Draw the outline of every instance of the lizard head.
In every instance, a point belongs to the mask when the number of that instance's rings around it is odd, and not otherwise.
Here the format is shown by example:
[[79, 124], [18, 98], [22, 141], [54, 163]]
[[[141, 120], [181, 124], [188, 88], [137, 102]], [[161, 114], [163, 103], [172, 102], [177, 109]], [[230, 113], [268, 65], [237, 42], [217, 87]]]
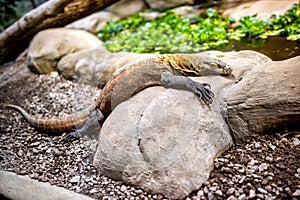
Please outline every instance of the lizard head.
[[207, 59], [201, 60], [203, 66], [201, 66], [203, 73], [200, 74], [204, 75], [215, 74], [226, 75], [230, 75], [232, 71], [232, 68], [228, 65], [221, 61], [217, 59], [211, 58]]

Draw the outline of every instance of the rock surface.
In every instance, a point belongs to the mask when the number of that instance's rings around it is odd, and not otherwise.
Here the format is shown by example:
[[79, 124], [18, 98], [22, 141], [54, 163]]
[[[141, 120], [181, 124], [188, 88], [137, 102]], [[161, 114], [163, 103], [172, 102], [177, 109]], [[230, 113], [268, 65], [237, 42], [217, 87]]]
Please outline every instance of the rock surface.
[[73, 192], [61, 187], [53, 186], [48, 183], [43, 183], [36, 180], [31, 179], [27, 176], [19, 176], [14, 173], [4, 171], [0, 171], [0, 194], [10, 199], [19, 200], [24, 200], [43, 199], [47, 200], [48, 199], [63, 200], [67, 199], [82, 200], [92, 200], [92, 198]]
[[[160, 87], [149, 88], [140, 92], [128, 100], [118, 105], [106, 120], [99, 135], [99, 145], [94, 158], [94, 164], [100, 171], [108, 176], [140, 187], [149, 192], [157, 193], [165, 195], [172, 199], [182, 198], [199, 187], [208, 176], [212, 168], [212, 164], [215, 157], [228, 148], [232, 141], [228, 128], [221, 113], [225, 109], [221, 103], [218, 95], [222, 89], [237, 80], [243, 72], [250, 69], [259, 63], [270, 62], [269, 58], [261, 54], [249, 51], [235, 53], [208, 52], [211, 56], [219, 57], [232, 66], [235, 77], [231, 79], [218, 76], [207, 76], [194, 78], [200, 82], [206, 82], [212, 85], [216, 97], [211, 110], [201, 103], [195, 95], [186, 91], [167, 89]], [[237, 56], [242, 60], [232, 62]]]
[[143, 0], [122, 0], [110, 6], [105, 10], [107, 10], [117, 15], [121, 18], [127, 17], [128, 16], [133, 15], [147, 8]]
[[105, 26], [107, 22], [114, 20], [116, 21], [120, 19], [120, 18], [118, 15], [108, 11], [101, 11], [99, 12], [98, 12], [76, 21], [66, 26], [66, 28], [81, 29], [95, 34]]
[[85, 50], [77, 52], [73, 54], [69, 54], [61, 59], [58, 64], [58, 70], [61, 75], [66, 79], [73, 80], [79, 83], [83, 83], [102, 88], [116, 71], [121, 68], [126, 66], [126, 65], [136, 61], [142, 59], [152, 56], [152, 54], [142, 54], [122, 52], [113, 54], [109, 52], [103, 48], [96, 48], [98, 49]]
[[166, 0], [162, 1], [152, 0], [146, 0], [147, 4], [151, 7], [149, 8], [160, 9], [171, 8], [181, 5], [188, 4], [192, 5], [194, 4], [194, 0]]
[[199, 101], [192, 93], [185, 91], [171, 90], [167, 90], [161, 87], [147, 89], [134, 96], [129, 100], [119, 105], [108, 118], [103, 125], [99, 138], [99, 144], [98, 149], [94, 158], [94, 164], [102, 172], [110, 177], [138, 186], [149, 192], [162, 194], [167, 196], [171, 199], [183, 198], [191, 192], [199, 187], [203, 181], [207, 179], [212, 168], [212, 164], [215, 157], [228, 148], [231, 142], [231, 137], [223, 121], [214, 119], [221, 119], [217, 112], [213, 112], [203, 105]]
[[76, 52], [80, 50], [87, 49], [92, 49], [102, 45], [102, 42], [95, 36], [87, 32], [80, 30], [75, 30], [63, 28], [56, 28], [54, 29], [50, 29], [44, 30], [38, 33], [33, 39], [29, 47], [28, 54], [28, 65], [31, 70], [35, 72], [42, 73], [48, 73], [52, 71], [56, 71], [56, 66], [59, 60], [64, 56], [68, 54]]
[[[65, 56], [58, 62], [57, 67], [59, 73], [65, 78], [69, 80], [73, 80], [79, 83], [89, 84], [97, 87], [99, 78], [103, 76], [107, 77], [106, 81], [109, 79], [114, 71], [114, 68], [104, 64], [105, 60], [109, 59], [112, 55], [109, 51], [104, 48], [100, 47], [100, 48], [85, 50], [79, 51]], [[101, 70], [102, 74], [96, 73]]]
[[277, 130], [285, 127], [294, 128], [299, 127], [300, 115], [300, 82], [298, 81], [298, 76], [300, 73], [300, 56], [288, 60], [280, 61], [268, 62], [264, 64], [255, 66], [240, 79], [239, 82], [226, 89], [223, 91], [225, 102], [227, 106], [227, 121], [231, 129], [232, 133], [237, 140], [241, 140], [255, 133], [261, 133], [272, 129]]
[[[287, 0], [283, 1], [271, 0], [266, 1], [263, 0], [259, 1], [245, 1], [244, 3], [240, 3], [236, 6], [232, 8], [226, 9], [223, 14], [225, 16], [229, 18], [231, 17], [235, 19], [239, 19], [244, 16], [248, 15], [249, 16], [256, 15], [260, 19], [268, 19], [271, 15], [275, 14], [276, 15], [282, 15], [288, 10], [293, 6], [291, 5], [298, 3], [298, 0]], [[231, 0], [228, 0], [229, 4]], [[225, 4], [227, 3], [226, 1]]]

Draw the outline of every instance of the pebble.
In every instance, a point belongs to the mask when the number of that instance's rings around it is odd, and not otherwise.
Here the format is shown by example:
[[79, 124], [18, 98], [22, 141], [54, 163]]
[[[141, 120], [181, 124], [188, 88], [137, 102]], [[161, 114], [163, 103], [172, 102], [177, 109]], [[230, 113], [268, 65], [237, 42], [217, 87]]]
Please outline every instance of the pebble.
[[293, 144], [296, 146], [300, 144], [300, 140], [296, 137], [294, 138], [293, 139]]
[[257, 188], [258, 191], [263, 194], [267, 194], [268, 192], [262, 188]]
[[296, 197], [300, 197], [300, 189], [297, 189], [292, 195]]
[[243, 194], [239, 196], [238, 199], [238, 200], [242, 200], [246, 199], [246, 194]]
[[249, 191], [249, 197], [250, 199], [256, 197], [256, 193], [255, 190], [251, 189]]
[[204, 195], [204, 194], [203, 190], [199, 190], [197, 193], [197, 197], [203, 197]]
[[89, 193], [92, 194], [97, 193], [98, 192], [96, 188], [94, 188], [90, 190]]
[[69, 182], [71, 183], [75, 183], [79, 182], [80, 178], [80, 176], [75, 176], [71, 179], [70, 180]]
[[216, 190], [215, 193], [216, 194], [220, 196], [224, 195], [223, 194], [221, 190]]
[[125, 192], [127, 189], [128, 188], [124, 185], [122, 185], [120, 189], [121, 192]]
[[262, 194], [257, 194], [256, 197], [260, 199], [265, 199], [265, 196]]
[[235, 192], [235, 188], [229, 188], [226, 193], [226, 195], [230, 195], [234, 193]]
[[259, 169], [259, 173], [260, 172], [264, 171], [268, 169], [268, 164], [264, 163], [260, 164], [258, 168]]
[[272, 192], [272, 187], [269, 185], [268, 184], [265, 188], [266, 191], [271, 192]]

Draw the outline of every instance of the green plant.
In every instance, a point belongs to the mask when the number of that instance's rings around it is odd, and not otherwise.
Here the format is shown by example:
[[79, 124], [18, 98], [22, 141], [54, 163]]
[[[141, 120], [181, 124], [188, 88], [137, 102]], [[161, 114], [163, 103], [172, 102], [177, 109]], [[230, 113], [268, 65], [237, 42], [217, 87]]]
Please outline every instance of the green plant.
[[293, 6], [290, 10], [286, 12], [284, 16], [273, 16], [268, 20], [262, 21], [255, 16], [246, 16], [237, 21], [231, 19], [227, 20], [223, 19], [217, 11], [210, 8], [206, 10], [206, 17], [194, 16], [180, 16], [170, 10], [167, 11], [153, 21], [146, 20], [142, 15], [138, 14], [116, 22], [110, 22], [98, 33], [98, 37], [105, 42], [106, 47], [112, 52], [123, 51], [129, 51], [141, 53], [176, 53], [181, 52], [188, 53], [211, 49], [221, 49], [227, 46], [230, 40], [240, 40], [254, 46], [262, 46], [268, 36], [285, 36], [290, 40], [300, 40], [300, 12], [299, 3]]
[[[219, 14], [214, 9], [208, 9], [206, 12], [208, 18], [204, 18], [197, 16], [192, 16], [188, 17], [180, 16], [169, 10], [159, 17], [154, 21], [148, 21], [140, 15], [135, 15], [118, 22], [111, 22], [107, 24], [105, 28], [98, 33], [99, 38], [105, 41], [105, 45], [113, 52], [120, 51], [130, 51], [142, 53], [142, 52], [146, 53], [150, 52], [161, 53], [188, 52], [195, 52], [212, 48], [217, 48], [222, 45], [228, 43], [226, 30], [229, 26], [229, 23], [223, 20]], [[198, 23], [191, 23], [192, 20], [196, 21]]]
[[285, 13], [285, 15], [281, 16], [272, 15], [270, 19], [270, 24], [271, 28], [267, 33], [268, 36], [277, 35], [283, 36], [287, 36], [288, 41], [289, 40], [300, 40], [300, 1], [298, 4], [294, 4], [292, 8]]
[[13, 0], [0, 0], [0, 31], [1, 31], [8, 26], [14, 22], [17, 17], [17, 14], [14, 8], [15, 8], [16, 4], [14, 3], [17, 1]]

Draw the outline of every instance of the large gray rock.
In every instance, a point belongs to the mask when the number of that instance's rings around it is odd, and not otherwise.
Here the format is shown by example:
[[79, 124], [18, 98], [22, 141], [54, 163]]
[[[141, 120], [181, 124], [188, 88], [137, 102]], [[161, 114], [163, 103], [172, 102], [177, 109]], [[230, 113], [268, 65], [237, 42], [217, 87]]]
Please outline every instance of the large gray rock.
[[99, 32], [106, 24], [107, 22], [115, 20], [113, 21], [116, 21], [120, 19], [120, 18], [118, 15], [108, 11], [102, 11], [95, 13], [84, 18], [76, 21], [66, 26], [66, 28], [80, 29], [83, 30], [88, 31], [95, 34]]
[[224, 95], [225, 103], [227, 107], [227, 121], [234, 136], [238, 140], [243, 140], [253, 134], [262, 133], [272, 130], [299, 128], [300, 116], [300, 83], [299, 79], [300, 69], [300, 56], [282, 61], [273, 61], [260, 65], [255, 66], [243, 76], [239, 82], [224, 90], [222, 96]]
[[203, 105], [191, 92], [168, 89], [161, 87], [151, 87], [139, 93], [128, 101], [120, 104], [106, 120], [102, 128], [99, 138], [99, 145], [94, 160], [94, 165], [103, 173], [108, 176], [125, 182], [126, 183], [138, 186], [149, 192], [158, 193], [162, 194], [169, 198], [173, 199], [182, 198], [198, 188], [207, 179], [212, 168], [214, 158], [231, 145], [231, 137], [228, 129], [220, 114]]
[[[57, 67], [59, 73], [65, 78], [69, 80], [73, 80], [79, 83], [87, 84], [95, 86], [99, 85], [98, 84], [98, 80], [103, 76], [111, 77], [112, 73], [115, 71], [114, 67], [109, 67], [103, 63], [113, 55], [109, 51], [102, 47], [100, 48], [92, 49], [79, 51], [65, 56], [58, 62]], [[98, 74], [100, 70], [103, 74]]]
[[92, 198], [82, 195], [76, 193], [60, 187], [53, 186], [48, 183], [39, 182], [39, 181], [31, 179], [27, 176], [20, 176], [12, 172], [0, 171], [0, 194], [10, 199], [17, 200], [33, 200], [38, 199], [49, 200], [53, 199], [58, 200], [74, 199], [75, 200], [92, 200]]
[[28, 66], [32, 71], [40, 73], [48, 73], [52, 71], [56, 71], [56, 67], [59, 60], [64, 56], [68, 54], [76, 52], [80, 50], [87, 49], [93, 49], [97, 47], [102, 45], [102, 42], [95, 36], [87, 32], [80, 30], [75, 30], [63, 28], [56, 28], [54, 29], [50, 29], [44, 30], [38, 33], [33, 39], [29, 47], [28, 54]]
[[58, 66], [58, 71], [64, 78], [76, 81], [76, 82], [81, 83], [92, 85], [97, 87], [102, 88], [117, 70], [127, 65], [140, 59], [144, 59], [153, 55], [147, 54], [128, 53], [122, 52], [113, 54], [109, 52], [104, 48], [96, 48], [98, 49], [85, 50], [70, 54], [64, 57], [59, 61]]
[[236, 53], [223, 53], [214, 51], [208, 53], [213, 57], [218, 57], [232, 66], [235, 75], [231, 77], [211, 76], [193, 78], [200, 82], [210, 83], [216, 96], [215, 100], [210, 109], [205, 105], [192, 93], [185, 91], [155, 87], [149, 88], [138, 93], [128, 100], [118, 105], [104, 123], [99, 136], [99, 145], [94, 158], [94, 165], [103, 173], [108, 176], [142, 188], [147, 191], [162, 194], [171, 199], [182, 198], [194, 190], [198, 189], [207, 178], [213, 167], [213, 159], [230, 146], [232, 139], [227, 125], [224, 119], [226, 107], [219, 95], [224, 87], [228, 87], [240, 78], [242, 74], [256, 65], [271, 61], [265, 56], [255, 52], [247, 51]]
[[97, 48], [95, 49], [87, 50], [83, 50], [66, 56], [61, 59], [57, 65], [58, 71], [63, 77], [67, 79], [77, 81], [75, 82], [96, 86], [102, 88], [112, 76], [115, 72], [130, 63], [135, 62], [140, 59], [146, 59], [146, 58], [154, 55], [150, 54], [142, 54], [122, 52], [113, 54], [109, 52], [104, 48]]

